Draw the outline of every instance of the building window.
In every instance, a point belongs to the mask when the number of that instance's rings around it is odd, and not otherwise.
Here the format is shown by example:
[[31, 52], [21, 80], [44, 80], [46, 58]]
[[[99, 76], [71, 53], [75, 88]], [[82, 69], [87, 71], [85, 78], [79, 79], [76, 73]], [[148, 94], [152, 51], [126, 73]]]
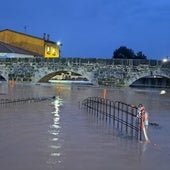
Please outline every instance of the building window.
[[47, 54], [50, 54], [50, 46], [46, 46], [46, 50]]
[[52, 50], [52, 55], [54, 55], [55, 57], [56, 53], [56, 49], [54, 47]]

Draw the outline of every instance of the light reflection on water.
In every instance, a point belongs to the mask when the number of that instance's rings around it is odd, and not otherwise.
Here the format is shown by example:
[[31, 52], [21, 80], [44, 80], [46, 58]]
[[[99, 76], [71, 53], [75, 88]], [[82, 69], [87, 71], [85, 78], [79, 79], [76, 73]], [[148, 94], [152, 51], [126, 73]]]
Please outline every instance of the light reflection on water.
[[63, 102], [62, 99], [58, 98], [60, 97], [58, 95], [52, 103], [51, 103], [54, 108], [54, 111], [51, 112], [53, 116], [52, 119], [53, 119], [52, 121], [52, 125], [51, 123], [49, 132], [50, 136], [50, 139], [48, 139], [52, 142], [50, 142], [50, 146], [49, 146], [51, 150], [51, 152], [49, 156], [49, 161], [48, 159], [47, 164], [50, 164], [50, 166], [54, 165], [59, 164], [62, 162], [60, 158], [61, 154], [60, 149], [62, 146], [60, 142], [59, 141], [60, 132], [61, 127], [60, 122], [60, 107], [61, 107]]

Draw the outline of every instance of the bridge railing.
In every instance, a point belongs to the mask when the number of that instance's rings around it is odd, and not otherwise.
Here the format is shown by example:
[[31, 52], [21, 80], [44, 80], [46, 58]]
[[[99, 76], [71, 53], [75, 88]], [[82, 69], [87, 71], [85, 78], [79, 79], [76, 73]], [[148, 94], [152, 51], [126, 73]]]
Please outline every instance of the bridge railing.
[[99, 118], [101, 118], [107, 122], [110, 123], [112, 123], [114, 127], [118, 129], [121, 133], [122, 134], [129, 136], [134, 137], [138, 140], [142, 140], [142, 134], [141, 125], [142, 121], [141, 118], [137, 118], [137, 108], [127, 104], [120, 101], [112, 101], [108, 99], [104, 99], [99, 97], [90, 97], [84, 100], [83, 100], [82, 104], [83, 108], [86, 108], [88, 112], [95, 115]]
[[147, 65], [152, 67], [153, 66], [170, 66], [170, 62], [163, 63], [161, 60], [156, 60], [138, 59], [111, 59], [93, 58], [67, 58], [51, 59], [39, 57], [36, 57], [32, 58], [0, 58], [0, 63], [9, 63], [22, 62], [26, 62], [31, 63], [29, 62], [42, 63], [40, 62], [47, 63], [67, 63], [71, 64], [75, 63], [79, 65], [80, 64], [93, 64], [95, 63], [107, 65], [117, 65], [134, 66], [143, 65]]

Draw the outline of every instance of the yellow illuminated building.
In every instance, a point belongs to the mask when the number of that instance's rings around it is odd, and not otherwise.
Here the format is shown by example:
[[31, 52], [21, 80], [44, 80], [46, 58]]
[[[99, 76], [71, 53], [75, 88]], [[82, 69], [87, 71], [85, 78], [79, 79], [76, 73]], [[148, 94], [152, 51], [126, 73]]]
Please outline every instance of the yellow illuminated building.
[[1, 41], [7, 44], [12, 45], [19, 48], [33, 52], [37, 54], [37, 56], [41, 56], [47, 58], [59, 58], [60, 54], [60, 46], [55, 42], [49, 40], [49, 35], [46, 35], [44, 32], [43, 38], [41, 38], [18, 32], [12, 30], [6, 29], [0, 31], [0, 41]]

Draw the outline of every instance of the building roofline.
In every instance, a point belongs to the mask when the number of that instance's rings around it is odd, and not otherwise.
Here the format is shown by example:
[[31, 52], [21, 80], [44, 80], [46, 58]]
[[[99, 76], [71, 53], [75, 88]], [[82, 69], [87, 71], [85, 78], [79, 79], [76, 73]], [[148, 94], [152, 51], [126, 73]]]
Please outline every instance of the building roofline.
[[56, 44], [56, 42], [50, 40], [46, 40], [46, 39], [35, 36], [28, 34], [20, 32], [10, 29], [2, 29], [4, 30], [0, 30], [0, 32], [8, 31], [12, 32], [23, 35], [31, 37], [38, 39], [43, 40], [48, 43], [48, 42], [51, 43]]

